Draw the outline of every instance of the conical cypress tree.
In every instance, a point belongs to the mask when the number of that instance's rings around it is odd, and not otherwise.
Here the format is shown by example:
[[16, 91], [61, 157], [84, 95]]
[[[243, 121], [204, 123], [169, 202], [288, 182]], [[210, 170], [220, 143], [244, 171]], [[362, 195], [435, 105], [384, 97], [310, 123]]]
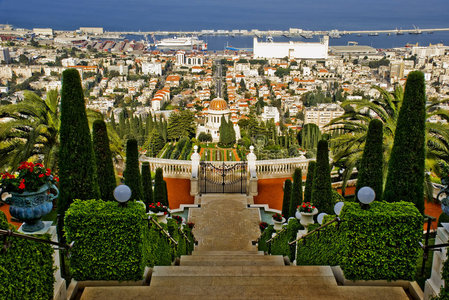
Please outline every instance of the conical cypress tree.
[[426, 113], [425, 104], [426, 100], [424, 76], [422, 72], [415, 71], [408, 74], [402, 105], [398, 117], [394, 142], [388, 166], [388, 172], [384, 194], [384, 199], [389, 202], [402, 201], [408, 201], [414, 203], [422, 214], [424, 211], [424, 195], [423, 197], [425, 150], [425, 127]]
[[80, 77], [78, 71], [74, 69], [66, 69], [62, 75], [62, 81], [60, 113], [60, 136], [59, 159], [59, 173], [60, 181], [59, 186], [60, 192], [58, 204], [58, 213], [64, 215], [64, 213], [74, 199], [81, 199], [83, 200], [99, 198], [99, 191], [96, 173], [96, 168], [92, 144], [91, 136], [88, 124], [82, 87]]
[[283, 214], [286, 218], [289, 214], [290, 205], [291, 191], [292, 187], [292, 183], [290, 179], [287, 179], [284, 183], [283, 205], [282, 208], [282, 216]]
[[142, 190], [141, 177], [139, 170], [138, 150], [137, 145], [137, 141], [134, 139], [127, 140], [126, 155], [126, 164], [125, 169], [123, 173], [126, 185], [129, 186], [132, 192], [131, 200], [143, 200]]
[[141, 168], [142, 181], [143, 191], [143, 200], [145, 204], [146, 208], [147, 213], [149, 209], [149, 204], [153, 203], [153, 195], [151, 177], [151, 172], [150, 167], [148, 162], [143, 162]]
[[333, 214], [332, 190], [330, 172], [328, 152], [328, 142], [324, 140], [319, 140], [317, 148], [317, 157], [314, 178], [312, 186], [312, 190], [311, 201], [317, 208], [320, 212], [324, 212], [329, 214]]
[[315, 169], [316, 163], [315, 161], [310, 161], [308, 165], [307, 175], [306, 180], [304, 194], [304, 202], [311, 202], [312, 187]]
[[375, 192], [376, 196], [375, 200], [382, 200], [383, 176], [383, 122], [374, 118], [369, 124], [365, 146], [360, 167], [358, 173], [356, 191], [356, 196], [359, 189], [365, 186], [371, 187]]
[[165, 193], [164, 188], [163, 171], [161, 168], [157, 168], [156, 170], [155, 177], [155, 181], [153, 198], [155, 203], [159, 202], [161, 203], [165, 203]]
[[163, 182], [163, 196], [164, 194], [163, 204], [168, 207], [169, 207], [168, 194], [167, 183], [164, 179]]
[[101, 199], [106, 201], [107, 200], [114, 201], [113, 192], [116, 186], [116, 181], [112, 159], [112, 157], [109, 145], [109, 141], [106, 124], [103, 120], [96, 120], [93, 124], [93, 145], [97, 169], [97, 175], [100, 192]]
[[288, 217], [295, 217], [295, 213], [298, 205], [300, 205], [303, 201], [302, 179], [302, 171], [300, 168], [296, 168], [294, 172], [293, 179], [293, 183], [291, 197], [290, 202], [289, 213]]
[[114, 130], [117, 130], [117, 125], [115, 119], [114, 113], [112, 112], [111, 111], [111, 116], [110, 121], [111, 125]]

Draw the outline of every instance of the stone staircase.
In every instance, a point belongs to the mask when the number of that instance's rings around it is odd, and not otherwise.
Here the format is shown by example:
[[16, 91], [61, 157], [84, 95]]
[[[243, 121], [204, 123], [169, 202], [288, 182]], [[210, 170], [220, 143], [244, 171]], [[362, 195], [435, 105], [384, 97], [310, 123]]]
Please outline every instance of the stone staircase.
[[258, 228], [259, 216], [256, 210], [247, 208], [245, 197], [225, 196], [204, 196], [200, 209], [191, 212], [192, 221], [196, 223], [194, 233], [200, 244], [191, 256], [182, 256], [178, 266], [154, 266], [150, 286], [127, 287], [85, 287], [81, 300], [99, 299], [119, 300], [162, 299], [333, 299], [409, 299], [401, 287], [378, 287], [338, 286], [330, 266], [285, 266], [283, 257], [265, 255], [254, 247], [250, 241], [257, 239], [260, 233]]

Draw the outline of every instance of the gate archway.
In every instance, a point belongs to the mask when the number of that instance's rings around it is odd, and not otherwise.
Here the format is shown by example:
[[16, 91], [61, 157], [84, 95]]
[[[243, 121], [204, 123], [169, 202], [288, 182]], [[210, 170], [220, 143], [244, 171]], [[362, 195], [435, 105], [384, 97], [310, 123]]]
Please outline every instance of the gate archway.
[[235, 193], [246, 194], [247, 190], [247, 162], [234, 162], [230, 163], [222, 162], [200, 162], [200, 163], [199, 185], [201, 194], [214, 193]]

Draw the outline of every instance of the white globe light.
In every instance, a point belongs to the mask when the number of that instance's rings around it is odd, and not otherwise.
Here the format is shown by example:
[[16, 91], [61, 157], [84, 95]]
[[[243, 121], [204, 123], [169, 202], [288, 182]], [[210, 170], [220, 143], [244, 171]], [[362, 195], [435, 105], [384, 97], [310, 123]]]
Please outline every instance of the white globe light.
[[322, 225], [324, 217], [324, 216], [328, 215], [325, 213], [320, 213], [317, 217], [317, 222], [321, 225]]
[[363, 187], [358, 191], [357, 196], [359, 200], [362, 204], [370, 204], [375, 198], [375, 191], [370, 187], [367, 186]]
[[113, 193], [114, 197], [118, 202], [123, 203], [127, 202], [130, 198], [132, 193], [130, 188], [126, 185], [122, 184], [123, 185], [120, 185], [115, 188]]
[[344, 202], [337, 202], [334, 207], [334, 211], [337, 216], [339, 216], [344, 205]]

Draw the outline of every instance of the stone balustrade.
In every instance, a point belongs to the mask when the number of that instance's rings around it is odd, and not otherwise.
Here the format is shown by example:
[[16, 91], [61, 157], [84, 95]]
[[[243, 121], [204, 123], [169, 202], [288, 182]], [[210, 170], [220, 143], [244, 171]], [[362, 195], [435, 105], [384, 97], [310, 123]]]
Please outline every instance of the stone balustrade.
[[283, 178], [292, 176], [296, 168], [301, 168], [303, 177], [307, 174], [307, 170], [308, 164], [312, 159], [307, 159], [304, 157], [297, 157], [295, 158], [280, 159], [270, 160], [261, 160], [255, 162], [257, 175], [258, 179], [279, 178]]
[[[304, 177], [307, 173], [308, 162], [312, 160], [301, 157], [293, 158], [255, 161], [255, 169], [258, 179], [277, 178], [283, 178], [291, 176], [296, 168], [301, 168]], [[173, 178], [195, 178], [198, 176], [192, 176], [192, 169], [193, 162], [188, 160], [175, 160], [169, 159], [153, 158], [142, 156], [140, 159], [141, 162], [149, 162], [151, 170], [156, 170], [156, 168], [162, 168], [164, 177]], [[224, 163], [220, 162], [210, 162], [218, 167]], [[230, 165], [236, 163], [225, 161], [224, 165]]]
[[163, 176], [170, 178], [181, 178], [190, 179], [192, 175], [192, 161], [188, 160], [178, 160], [155, 158], [141, 156], [140, 162], [149, 162], [150, 168], [153, 172], [158, 168], [161, 168], [163, 171]]

